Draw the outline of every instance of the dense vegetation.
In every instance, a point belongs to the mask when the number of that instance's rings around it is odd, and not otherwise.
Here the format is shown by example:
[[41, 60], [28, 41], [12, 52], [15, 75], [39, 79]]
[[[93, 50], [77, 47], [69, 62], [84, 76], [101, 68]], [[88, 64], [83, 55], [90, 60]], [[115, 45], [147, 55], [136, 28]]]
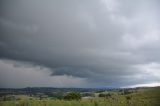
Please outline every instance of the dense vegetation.
[[13, 93], [7, 90], [4, 90], [0, 91], [0, 106], [160, 106], [160, 87], [155, 87], [153, 88], [145, 88], [125, 89], [118, 89], [99, 91], [94, 91], [82, 92], [82, 91], [79, 93], [74, 91], [74, 92], [69, 91], [61, 92], [55, 91], [57, 92], [38, 92], [34, 93], [24, 94], [24, 92], [20, 92], [16, 94], [15, 92]]
[[81, 98], [81, 94], [77, 92], [68, 92], [70, 93], [66, 93], [64, 96], [64, 99], [67, 100], [80, 100]]

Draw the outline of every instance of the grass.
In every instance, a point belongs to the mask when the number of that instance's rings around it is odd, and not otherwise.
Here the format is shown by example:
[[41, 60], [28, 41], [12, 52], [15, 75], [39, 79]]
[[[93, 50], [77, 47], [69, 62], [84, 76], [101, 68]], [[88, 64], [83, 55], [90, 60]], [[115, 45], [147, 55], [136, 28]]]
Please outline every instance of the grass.
[[74, 100], [69, 101], [65, 100], [59, 100], [47, 98], [46, 99], [38, 100], [38, 99], [34, 97], [30, 97], [23, 95], [19, 95], [20, 100], [10, 101], [0, 101], [0, 106], [160, 106], [160, 87], [156, 87], [154, 88], [142, 88], [137, 90], [137, 92], [134, 92], [126, 95], [122, 95], [118, 93], [116, 93], [112, 94], [112, 96], [108, 98], [102, 97], [96, 97], [92, 100], [86, 99], [82, 100], [84, 99], [78, 101]]

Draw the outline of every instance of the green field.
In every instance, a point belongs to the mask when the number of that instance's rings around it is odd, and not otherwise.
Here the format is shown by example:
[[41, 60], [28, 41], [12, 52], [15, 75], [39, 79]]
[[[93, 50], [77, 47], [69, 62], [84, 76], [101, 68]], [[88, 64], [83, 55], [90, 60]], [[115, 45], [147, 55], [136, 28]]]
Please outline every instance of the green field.
[[131, 92], [126, 94], [124, 94], [121, 92], [112, 91], [108, 92], [100, 92], [104, 94], [109, 93], [110, 93], [110, 96], [108, 97], [98, 97], [99, 93], [94, 93], [95, 97], [94, 98], [84, 99], [83, 98], [80, 100], [66, 100], [62, 99], [60, 100], [47, 97], [42, 99], [41, 100], [36, 97], [32, 97], [24, 95], [16, 95], [16, 98], [18, 99], [5, 101], [1, 100], [0, 102], [0, 106], [160, 106], [160, 87], [155, 87], [153, 88], [139, 88], [135, 90], [131, 90]]

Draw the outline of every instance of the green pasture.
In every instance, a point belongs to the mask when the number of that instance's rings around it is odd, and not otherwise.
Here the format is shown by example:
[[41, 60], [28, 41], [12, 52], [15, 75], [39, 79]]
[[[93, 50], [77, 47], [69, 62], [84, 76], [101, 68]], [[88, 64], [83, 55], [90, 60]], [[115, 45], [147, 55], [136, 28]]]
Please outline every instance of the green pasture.
[[[145, 88], [137, 89], [137, 91], [126, 95], [123, 95], [119, 93], [113, 93], [110, 98], [102, 97], [98, 97], [96, 96], [95, 98], [91, 99], [72, 100], [61, 100], [49, 98], [47, 98], [40, 100], [35, 97], [29, 97], [24, 95], [20, 95], [16, 96], [21, 99], [18, 100], [6, 101], [0, 101], [0, 106], [160, 106], [160, 88], [158, 87], [154, 88]], [[96, 94], [97, 96], [97, 93]]]

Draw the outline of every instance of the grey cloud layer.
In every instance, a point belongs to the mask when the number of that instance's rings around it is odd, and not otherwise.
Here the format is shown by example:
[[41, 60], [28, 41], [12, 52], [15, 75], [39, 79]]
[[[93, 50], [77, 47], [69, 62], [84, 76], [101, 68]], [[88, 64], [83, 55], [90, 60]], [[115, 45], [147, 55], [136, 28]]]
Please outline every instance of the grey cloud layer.
[[[159, 1], [154, 0], [152, 1], [132, 1], [105, 0], [100, 1], [96, 0], [90, 1], [77, 1], [73, 0], [65, 1], [66, 0], [55, 1], [45, 0], [47, 1], [39, 0], [31, 1], [19, 0], [11, 1], [2, 0], [0, 4], [0, 58], [5, 59], [9, 59], [19, 61], [25, 61], [42, 66], [50, 68], [53, 76], [66, 75], [70, 75], [75, 77], [86, 78], [90, 85], [91, 86], [116, 86], [118, 87], [128, 85], [158, 81], [159, 76], [148, 81], [148, 80], [141, 78], [137, 80], [128, 80], [131, 78], [135, 78], [140, 75], [145, 77], [146, 70], [142, 70], [139, 66], [154, 63], [159, 64], [160, 56], [158, 55], [160, 50], [159, 43], [159, 36], [158, 5]], [[154, 75], [149, 77], [155, 77]]]

